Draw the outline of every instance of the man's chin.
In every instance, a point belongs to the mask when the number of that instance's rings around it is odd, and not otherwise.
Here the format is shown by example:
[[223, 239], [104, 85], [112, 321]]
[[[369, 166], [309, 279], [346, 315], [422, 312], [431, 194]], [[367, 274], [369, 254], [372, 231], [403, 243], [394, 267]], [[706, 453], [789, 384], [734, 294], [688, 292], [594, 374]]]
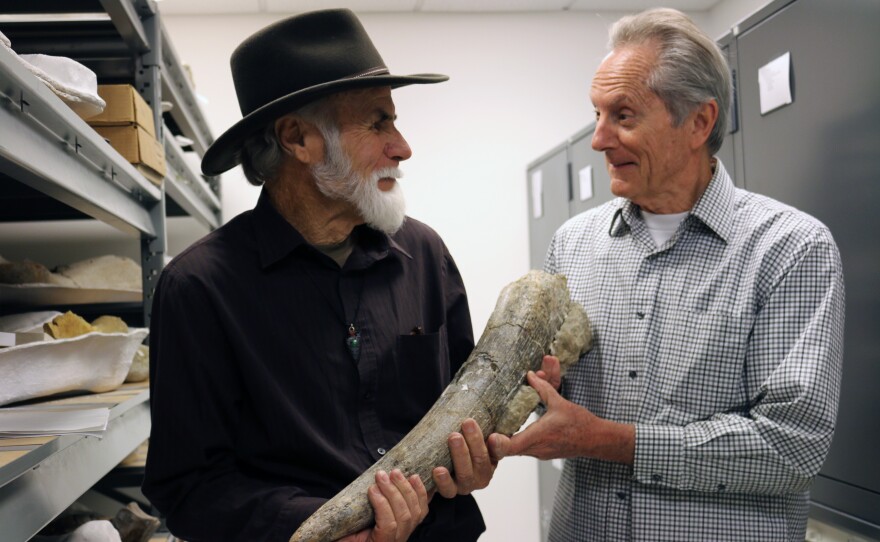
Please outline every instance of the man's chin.
[[383, 192], [387, 192], [393, 190], [397, 184], [396, 179], [392, 178], [382, 178], [377, 181], [377, 186], [379, 190]]
[[374, 229], [382, 232], [388, 235], [392, 235], [398, 232], [406, 220], [406, 216], [404, 216], [398, 220], [376, 221], [368, 221], [367, 225]]

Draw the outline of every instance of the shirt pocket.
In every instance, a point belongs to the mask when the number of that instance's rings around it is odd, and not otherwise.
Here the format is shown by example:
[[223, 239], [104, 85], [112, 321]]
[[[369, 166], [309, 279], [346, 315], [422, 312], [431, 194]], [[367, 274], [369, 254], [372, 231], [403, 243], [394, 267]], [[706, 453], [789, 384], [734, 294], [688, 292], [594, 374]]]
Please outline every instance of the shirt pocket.
[[430, 408], [451, 380], [447, 341], [447, 334], [445, 324], [435, 333], [397, 336], [394, 365], [399, 388], [401, 392], [403, 412], [412, 413], [414, 421], [418, 421]]
[[660, 345], [652, 368], [654, 381], [659, 395], [659, 418], [653, 421], [680, 424], [706, 419], [717, 413], [744, 408], [746, 400], [745, 389], [745, 357], [753, 318], [749, 316], [729, 313], [677, 310], [667, 318], [661, 330]]

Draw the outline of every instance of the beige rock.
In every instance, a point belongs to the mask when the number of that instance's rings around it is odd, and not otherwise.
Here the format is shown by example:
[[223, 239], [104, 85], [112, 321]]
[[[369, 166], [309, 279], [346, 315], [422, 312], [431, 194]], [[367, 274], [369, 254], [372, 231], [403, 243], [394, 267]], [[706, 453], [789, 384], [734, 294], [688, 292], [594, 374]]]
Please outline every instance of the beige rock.
[[55, 286], [72, 288], [76, 288], [77, 284], [71, 279], [62, 275], [55, 273], [50, 273], [49, 283]]
[[43, 325], [43, 330], [55, 339], [61, 339], [77, 337], [96, 330], [81, 316], [69, 311], [64, 314], [55, 317], [52, 321], [48, 322]]
[[12, 262], [8, 261], [0, 263], [0, 283], [9, 284], [26, 284], [39, 283], [44, 284], [50, 282], [51, 274], [49, 270], [42, 264], [28, 260], [18, 262]]
[[106, 333], [127, 333], [129, 329], [126, 323], [119, 317], [107, 315], [102, 315], [94, 320], [91, 324], [94, 328], [95, 331]]
[[141, 268], [138, 264], [129, 258], [113, 255], [106, 255], [73, 263], [56, 269], [56, 273], [71, 279], [81, 288], [127, 290], [142, 290]]
[[136, 502], [131, 502], [126, 507], [119, 510], [111, 522], [118, 532], [122, 542], [148, 542], [161, 524], [159, 519], [144, 512]]
[[140, 345], [137, 349], [133, 358], [132, 363], [125, 381], [129, 383], [136, 382], [141, 382], [145, 380], [149, 377], [149, 347], [145, 345]]

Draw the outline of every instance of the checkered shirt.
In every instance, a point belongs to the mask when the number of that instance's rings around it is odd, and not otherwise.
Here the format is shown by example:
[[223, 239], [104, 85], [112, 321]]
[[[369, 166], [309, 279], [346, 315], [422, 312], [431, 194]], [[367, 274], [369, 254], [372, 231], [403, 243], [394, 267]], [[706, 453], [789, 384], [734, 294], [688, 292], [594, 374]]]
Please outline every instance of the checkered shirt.
[[584, 306], [594, 327], [594, 347], [565, 376], [562, 395], [599, 416], [637, 427], [634, 467], [581, 457], [566, 460], [554, 507], [549, 538], [550, 542], [623, 541], [804, 541], [810, 485], [826, 457], [835, 427], [843, 349], [844, 291], [840, 256], [829, 230], [816, 219], [772, 199], [736, 188], [719, 161], [712, 182], [668, 242], [657, 248], [636, 206], [621, 197], [570, 219], [553, 237], [545, 264], [546, 271], [566, 275], [572, 298]]

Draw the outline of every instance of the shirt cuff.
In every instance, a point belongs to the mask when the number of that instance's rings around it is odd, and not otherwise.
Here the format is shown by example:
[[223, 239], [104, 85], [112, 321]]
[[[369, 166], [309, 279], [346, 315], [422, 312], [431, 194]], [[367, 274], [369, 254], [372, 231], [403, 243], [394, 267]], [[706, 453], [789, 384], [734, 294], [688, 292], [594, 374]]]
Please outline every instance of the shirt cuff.
[[672, 426], [657, 426], [637, 424], [633, 473], [634, 480], [647, 485], [660, 485], [669, 487], [680, 488], [684, 487], [684, 447], [685, 437], [684, 428]]

